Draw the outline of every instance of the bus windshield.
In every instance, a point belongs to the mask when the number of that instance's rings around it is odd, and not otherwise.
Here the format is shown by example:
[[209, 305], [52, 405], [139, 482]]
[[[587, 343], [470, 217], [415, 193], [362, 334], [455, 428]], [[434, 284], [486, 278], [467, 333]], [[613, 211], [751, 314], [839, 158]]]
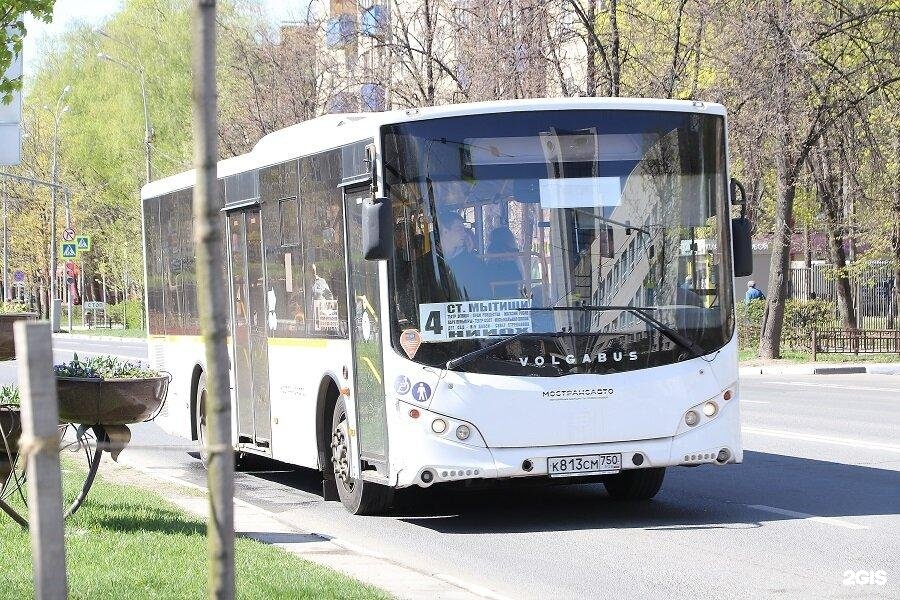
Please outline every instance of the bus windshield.
[[[389, 264], [393, 347], [418, 362], [440, 367], [466, 354], [462, 371], [554, 377], [574, 373], [611, 373], [669, 364], [716, 351], [730, 339], [734, 324], [723, 117], [689, 112], [601, 110], [562, 110], [484, 114], [388, 125], [383, 132], [385, 182], [394, 217], [394, 255]], [[512, 335], [510, 343], [496, 343]]]

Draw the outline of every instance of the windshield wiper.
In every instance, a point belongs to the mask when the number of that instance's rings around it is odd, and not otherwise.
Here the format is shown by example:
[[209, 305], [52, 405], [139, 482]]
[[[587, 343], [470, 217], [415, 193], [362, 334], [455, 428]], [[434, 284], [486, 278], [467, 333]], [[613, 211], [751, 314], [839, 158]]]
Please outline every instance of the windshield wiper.
[[472, 351], [450, 360], [446, 364], [446, 370], [454, 370], [459, 367], [469, 363], [487, 354], [496, 349], [504, 346], [516, 340], [524, 337], [544, 334], [536, 334], [532, 332], [521, 332], [504, 338], [485, 347]]
[[691, 351], [697, 357], [702, 357], [705, 353], [702, 347], [676, 330], [650, 315], [647, 311], [658, 310], [654, 307], [642, 307], [607, 305], [582, 305], [584, 306], [561, 307], [524, 307], [517, 310], [526, 311], [580, 311], [589, 312], [619, 310], [629, 312], [639, 319], [656, 329], [681, 346]]

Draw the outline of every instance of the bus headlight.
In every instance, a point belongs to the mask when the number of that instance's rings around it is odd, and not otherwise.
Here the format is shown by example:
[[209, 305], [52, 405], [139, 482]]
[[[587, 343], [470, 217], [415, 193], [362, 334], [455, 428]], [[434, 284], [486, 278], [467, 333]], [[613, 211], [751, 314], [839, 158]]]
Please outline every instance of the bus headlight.
[[432, 412], [420, 407], [416, 407], [398, 400], [397, 405], [399, 415], [406, 417], [410, 410], [414, 410], [419, 414], [419, 418], [407, 418], [402, 421], [415, 430], [430, 437], [435, 436], [447, 442], [479, 447], [486, 447], [486, 443], [476, 425], [468, 421], [451, 416]]
[[686, 413], [684, 418], [685, 424], [691, 427], [695, 426], [699, 421], [699, 415], [695, 410], [691, 410]]
[[705, 416], [710, 417], [715, 416], [718, 411], [718, 407], [715, 402], [709, 401], [703, 405], [703, 412]]

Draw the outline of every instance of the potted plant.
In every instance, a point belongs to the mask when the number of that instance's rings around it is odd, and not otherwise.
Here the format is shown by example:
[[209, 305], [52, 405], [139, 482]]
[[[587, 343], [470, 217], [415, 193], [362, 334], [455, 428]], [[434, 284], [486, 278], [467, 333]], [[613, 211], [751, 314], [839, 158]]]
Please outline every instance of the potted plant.
[[21, 418], [19, 406], [19, 391], [17, 386], [0, 386], [0, 490], [11, 472], [14, 457], [17, 453], [18, 443], [21, 433]]
[[13, 330], [13, 322], [20, 320], [29, 320], [37, 318], [37, 313], [30, 312], [24, 303], [14, 302], [0, 302], [0, 360], [11, 360], [15, 358], [15, 348]]
[[121, 360], [111, 356], [100, 356], [82, 360], [76, 354], [71, 362], [55, 366], [60, 421], [85, 425], [126, 425], [151, 420], [158, 415], [164, 404], [171, 376], [149, 368], [141, 363]]

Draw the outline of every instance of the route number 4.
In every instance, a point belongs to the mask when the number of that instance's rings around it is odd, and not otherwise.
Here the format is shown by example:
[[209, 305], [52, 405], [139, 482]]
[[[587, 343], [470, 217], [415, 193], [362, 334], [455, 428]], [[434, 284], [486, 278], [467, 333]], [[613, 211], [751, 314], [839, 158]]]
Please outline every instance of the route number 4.
[[441, 317], [441, 312], [437, 310], [432, 310], [429, 314], [423, 330], [432, 332], [435, 336], [441, 335], [443, 328]]

